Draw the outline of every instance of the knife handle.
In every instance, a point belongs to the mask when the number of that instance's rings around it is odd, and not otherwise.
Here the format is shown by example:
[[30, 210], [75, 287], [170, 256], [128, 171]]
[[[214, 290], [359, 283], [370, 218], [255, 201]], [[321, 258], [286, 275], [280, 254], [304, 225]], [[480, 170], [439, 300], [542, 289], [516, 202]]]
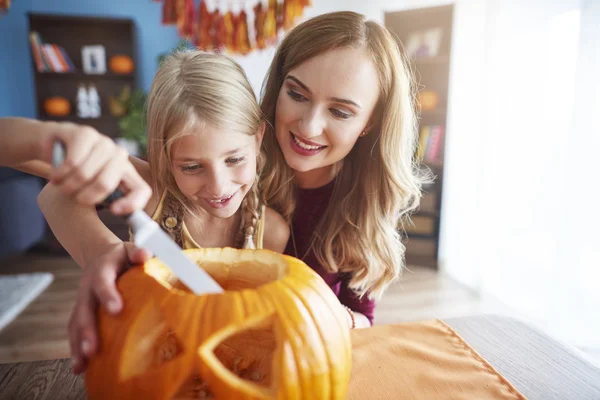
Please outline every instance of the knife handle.
[[[52, 163], [55, 168], [64, 161], [66, 151], [63, 143], [59, 141], [56, 141], [53, 146]], [[124, 194], [118, 187], [114, 192], [109, 195], [105, 200], [101, 202], [101, 205], [107, 208], [109, 208], [112, 203], [120, 198], [124, 197]], [[131, 215], [124, 215], [123, 217], [127, 219]]]

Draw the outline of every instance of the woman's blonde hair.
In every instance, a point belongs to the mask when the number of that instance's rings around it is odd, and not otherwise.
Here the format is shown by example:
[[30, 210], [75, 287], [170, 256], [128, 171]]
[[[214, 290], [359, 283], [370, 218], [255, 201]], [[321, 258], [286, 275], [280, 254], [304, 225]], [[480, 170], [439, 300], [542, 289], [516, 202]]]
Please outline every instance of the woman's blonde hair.
[[267, 168], [261, 184], [263, 198], [267, 205], [276, 209], [290, 223], [295, 207], [296, 189], [291, 168], [287, 165], [274, 131], [277, 99], [285, 77], [295, 67], [322, 53], [339, 48], [365, 48], [378, 72], [380, 96], [370, 121], [368, 134], [358, 140], [350, 152], [344, 159], [334, 185], [333, 193], [324, 215], [315, 230], [311, 243], [318, 259], [329, 272], [346, 272], [351, 274], [350, 286], [360, 297], [366, 294], [377, 299], [390, 283], [398, 277], [404, 264], [405, 247], [402, 242], [400, 233], [411, 212], [418, 207], [424, 178], [419, 176], [414, 154], [417, 142], [416, 114], [414, 102], [414, 84], [411, 71], [396, 40], [388, 30], [375, 22], [365, 20], [364, 16], [351, 12], [336, 12], [318, 16], [302, 23], [290, 31], [279, 46], [264, 84], [261, 107], [266, 118], [272, 125], [267, 127], [263, 143], [267, 156]]
[[[195, 129], [202, 129], [203, 124], [209, 124], [215, 127], [254, 136], [260, 130], [264, 120], [254, 92], [243, 70], [236, 62], [225, 56], [194, 50], [178, 50], [164, 59], [154, 79], [148, 96], [147, 111], [148, 153], [153, 189], [158, 193], [168, 190], [182, 203], [187, 211], [194, 213], [197, 207], [184, 196], [179, 189], [171, 172], [171, 147], [175, 139]], [[257, 179], [242, 203], [242, 221], [238, 238], [238, 245], [242, 242], [245, 236], [252, 235], [258, 217], [259, 207], [258, 183], [261, 169], [264, 163], [264, 157], [259, 150], [257, 162]]]

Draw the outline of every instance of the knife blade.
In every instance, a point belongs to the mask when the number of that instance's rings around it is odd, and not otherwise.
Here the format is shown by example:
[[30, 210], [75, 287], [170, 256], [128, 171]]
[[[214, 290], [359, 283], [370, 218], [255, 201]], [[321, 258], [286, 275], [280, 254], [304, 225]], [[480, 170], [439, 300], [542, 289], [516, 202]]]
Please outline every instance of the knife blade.
[[[183, 253], [182, 249], [174, 242], [166, 232], [142, 210], [136, 210], [130, 215], [124, 217], [132, 229], [135, 245], [150, 251], [166, 265], [183, 284], [196, 294], [222, 293], [223, 289], [210, 275]], [[64, 161], [64, 146], [59, 142], [55, 142], [53, 150], [53, 165], [57, 166]], [[124, 196], [120, 189], [116, 189], [102, 204], [109, 206], [116, 200]]]
[[196, 294], [219, 293], [224, 291], [212, 277], [183, 253], [181, 249], [160, 226], [143, 211], [137, 210], [132, 213], [127, 219], [129, 224], [133, 230], [134, 242], [137, 247], [148, 249], [158, 258], [171, 269], [177, 278]]

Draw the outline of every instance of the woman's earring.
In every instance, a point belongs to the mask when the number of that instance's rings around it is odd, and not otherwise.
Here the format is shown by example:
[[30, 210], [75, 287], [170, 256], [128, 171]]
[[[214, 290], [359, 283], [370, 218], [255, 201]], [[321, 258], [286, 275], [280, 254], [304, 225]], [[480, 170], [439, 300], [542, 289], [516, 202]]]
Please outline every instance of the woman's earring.
[[365, 131], [364, 131], [358, 136], [363, 137], [368, 133]]

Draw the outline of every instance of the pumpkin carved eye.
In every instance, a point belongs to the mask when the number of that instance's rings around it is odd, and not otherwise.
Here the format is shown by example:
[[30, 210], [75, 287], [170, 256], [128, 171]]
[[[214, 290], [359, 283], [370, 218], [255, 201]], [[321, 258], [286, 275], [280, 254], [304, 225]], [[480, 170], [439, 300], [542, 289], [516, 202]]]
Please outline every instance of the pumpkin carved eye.
[[184, 348], [172, 329], [168, 328], [164, 319], [160, 313], [157, 305], [153, 302], [149, 302], [149, 304], [141, 311], [139, 316], [129, 330], [127, 338], [125, 342], [125, 348], [137, 347], [137, 352], [124, 352], [122, 356], [122, 361], [120, 365], [120, 377], [125, 380], [130, 379], [142, 374], [150, 369], [158, 367], [174, 359], [184, 352]]
[[217, 381], [235, 383], [236, 386], [243, 387], [247, 393], [252, 393], [259, 398], [269, 397], [275, 395], [272, 386], [272, 370], [274, 354], [276, 352], [278, 339], [274, 325], [275, 315], [252, 317], [239, 326], [230, 326], [216, 333], [199, 347], [199, 353], [204, 371], [208, 371]]

